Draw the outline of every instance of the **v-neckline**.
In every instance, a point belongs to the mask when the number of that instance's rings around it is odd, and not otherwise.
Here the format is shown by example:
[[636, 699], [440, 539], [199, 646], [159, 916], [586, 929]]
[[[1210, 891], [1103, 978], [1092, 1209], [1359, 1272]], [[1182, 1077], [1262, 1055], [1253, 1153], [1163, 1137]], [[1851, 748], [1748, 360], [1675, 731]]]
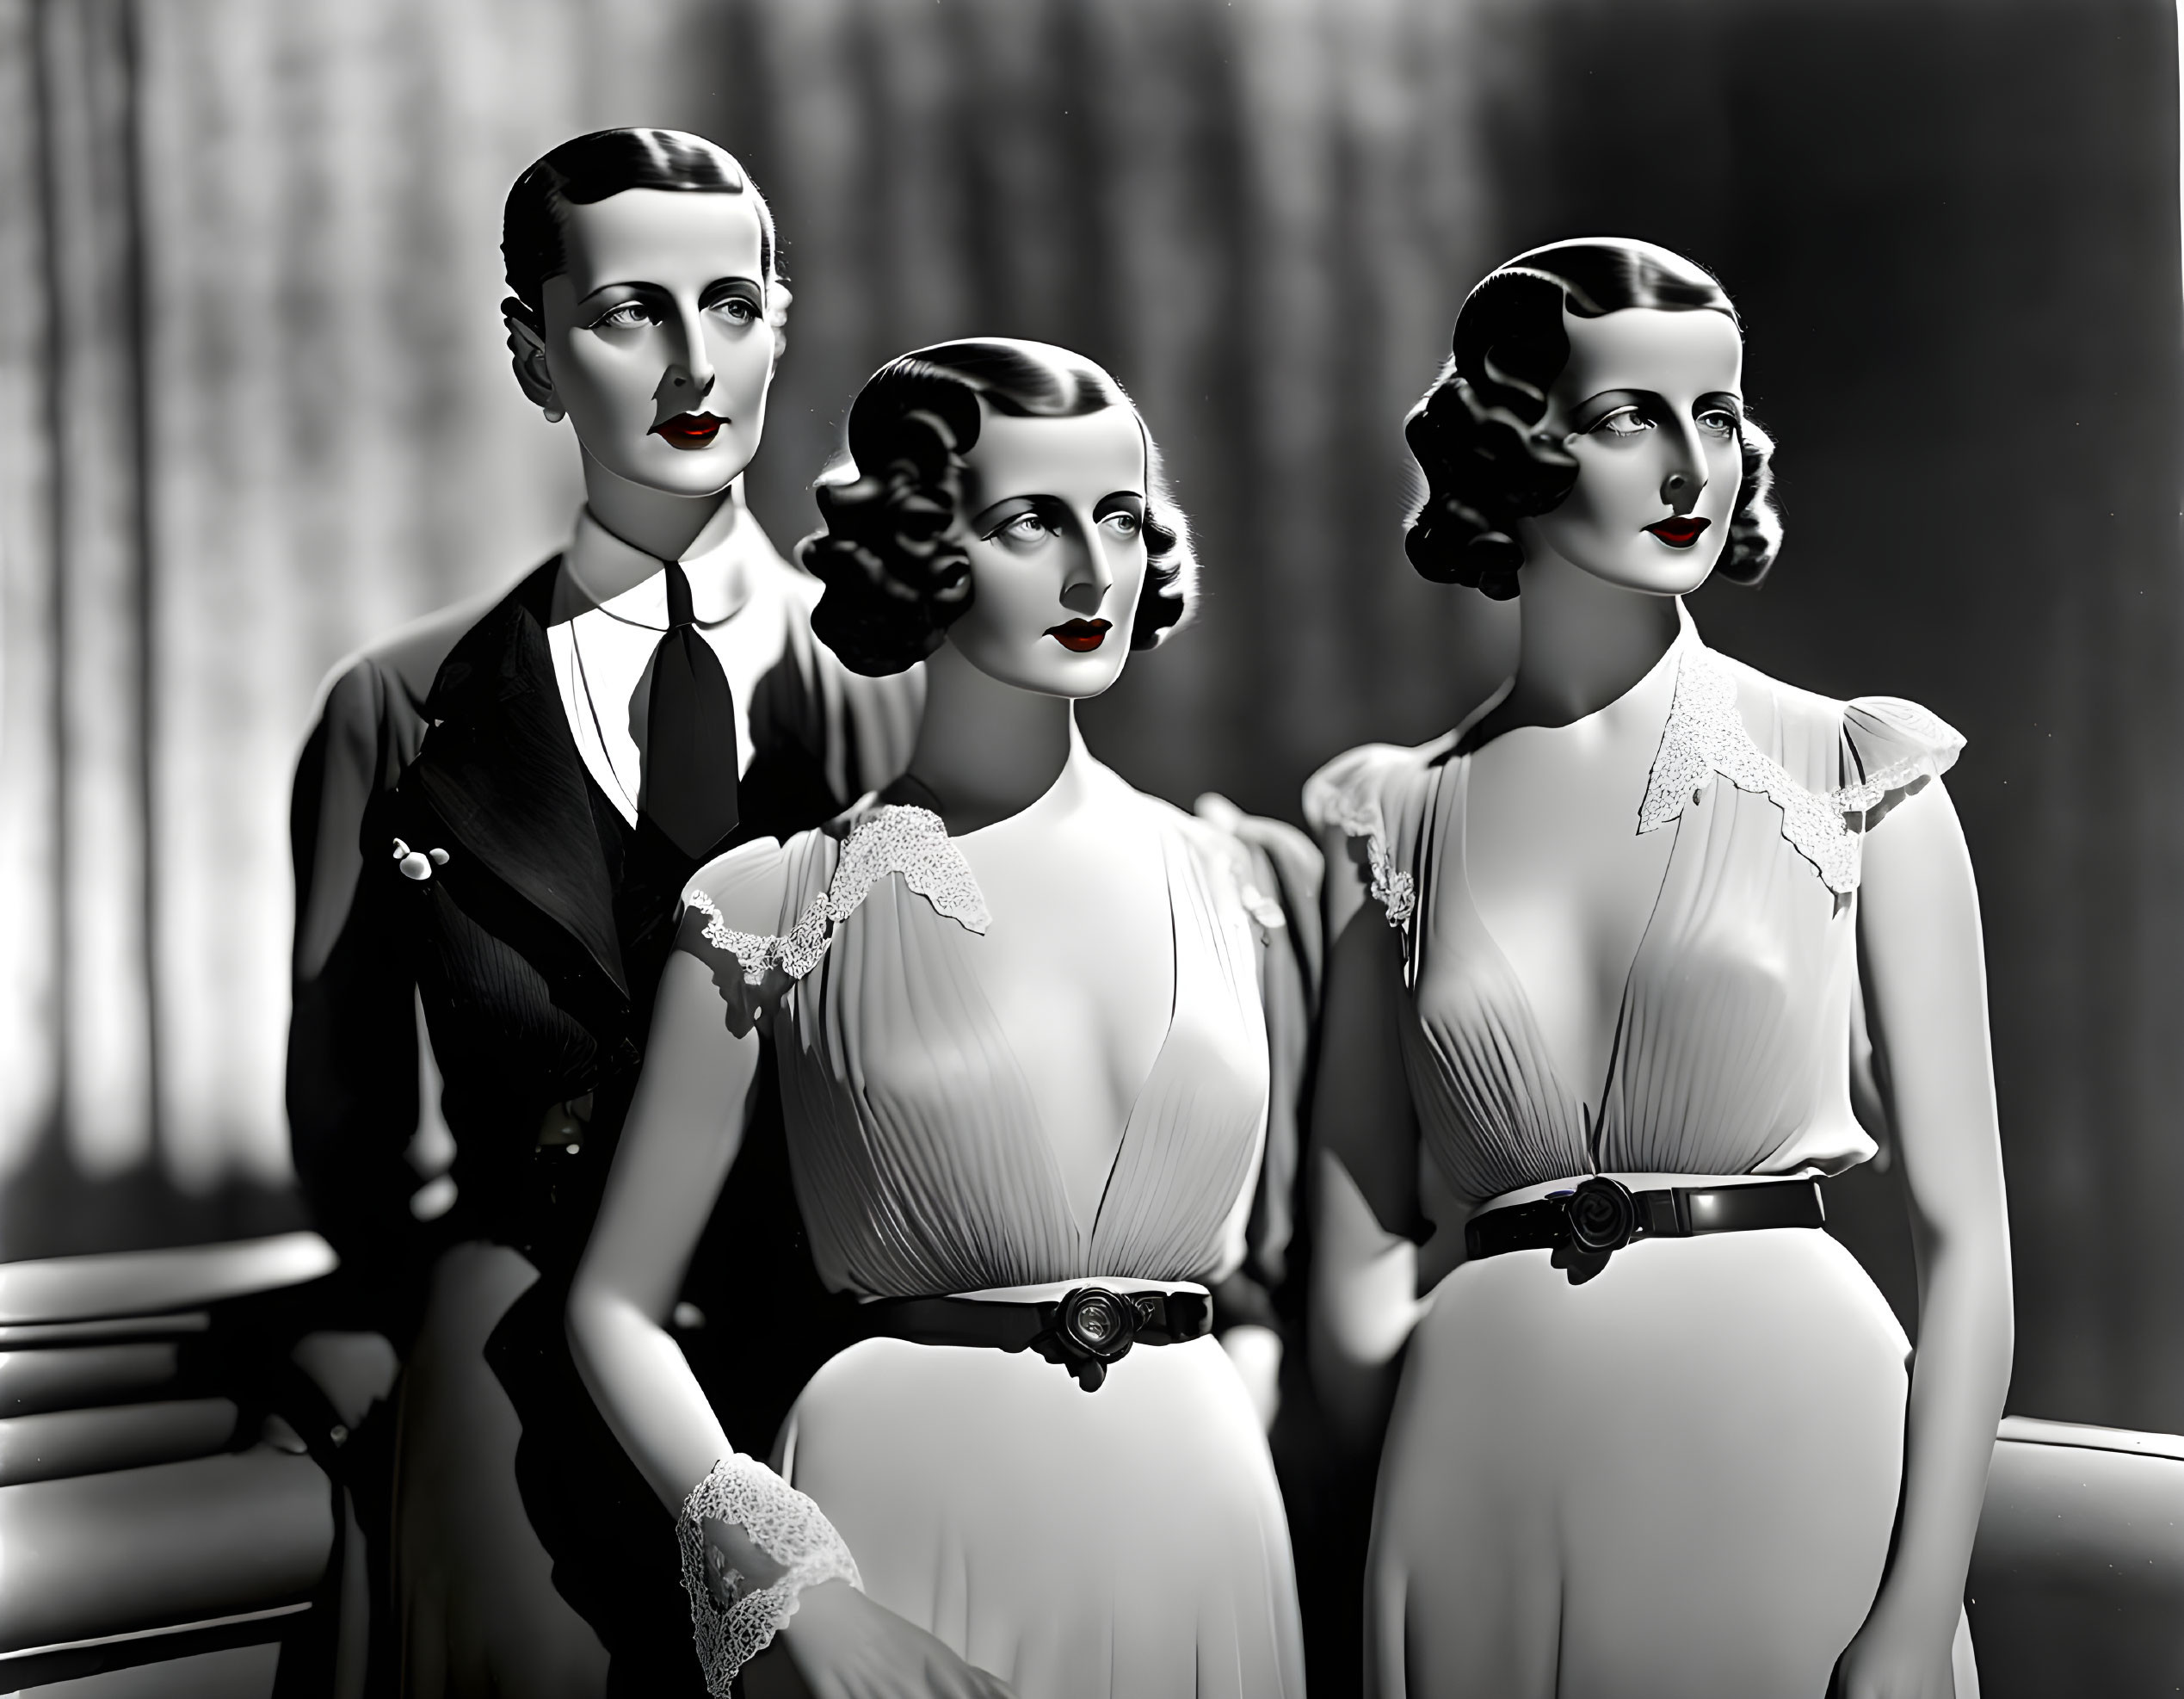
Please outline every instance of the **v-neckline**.
[[1169, 937], [1169, 967], [1167, 1017], [1150, 1063], [1130, 1100], [1100, 1186], [1089, 1224], [1078, 1220], [1060, 1159], [1034, 1097], [1031, 1105], [1039, 1135], [1055, 1167], [1065, 1210], [1080, 1233], [1084, 1251], [1089, 1256], [1096, 1239], [1125, 1152], [1138, 1125], [1139, 1111], [1169, 1054], [1179, 1022], [1182, 973], [1181, 931], [1176, 924], [1176, 883], [1171, 846], [1163, 835], [1158, 843]]
[[[1169, 1058], [1180, 1022], [1183, 970], [1181, 931], [1177, 920], [1176, 848], [1167, 831], [1153, 828], [1167, 906], [1169, 956], [1167, 1017], [1150, 1063], [1132, 1097], [1102, 1177], [1089, 1223], [1078, 1217], [1063, 1159], [1049, 1130], [1021, 1055], [974, 965], [969, 969], [969, 987], [976, 992], [983, 1017], [1005, 1052], [1021, 1089], [1029, 1126], [1044, 1156], [1064, 1218], [1078, 1235], [1080, 1255], [1089, 1256], [1148, 1093]], [[975, 883], [975, 876], [953, 834], [947, 838]]]
[[[1522, 1019], [1527, 1041], [1562, 1100], [1574, 1102], [1581, 1119], [1588, 1156], [1597, 1165], [1600, 1139], [1611, 1094], [1621, 1068], [1632, 988], [1658, 920], [1682, 831], [1679, 821], [1628, 962], [1618, 983], [1615, 1017], [1595, 1100], [1572, 1092], [1568, 1071], [1546, 1040], [1528, 985], [1513, 958], [1502, 945], [1478, 899], [1470, 874], [1469, 825], [1471, 764], [1481, 750], [1453, 756], [1445, 766], [1458, 769], [1457, 873], [1462, 899], [1479, 936], [1500, 966]], [[1662, 662], [1673, 661], [1669, 703], [1648, 768], [1649, 782], [1673, 720], [1675, 694], [1689, 646], [1695, 646], [1698, 640], [1687, 621]], [[1662, 664], [1658, 663], [1622, 697], [1595, 712], [1595, 715], [1626, 700], [1652, 680]]]

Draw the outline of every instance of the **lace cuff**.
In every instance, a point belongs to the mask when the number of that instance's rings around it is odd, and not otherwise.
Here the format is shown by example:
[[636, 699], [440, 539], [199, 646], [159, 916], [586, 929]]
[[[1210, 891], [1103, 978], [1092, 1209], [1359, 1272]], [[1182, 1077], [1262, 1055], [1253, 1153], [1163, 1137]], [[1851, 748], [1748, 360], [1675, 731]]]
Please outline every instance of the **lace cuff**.
[[[685, 1499], [677, 1526], [684, 1587], [689, 1597], [696, 1647], [709, 1695], [728, 1699], [734, 1677], [792, 1620], [803, 1588], [830, 1579], [842, 1579], [862, 1591], [861, 1576], [846, 1543], [813, 1501], [762, 1464], [737, 1453], [716, 1463]], [[725, 1579], [733, 1603], [725, 1609], [716, 1603], [707, 1576], [708, 1552], [703, 1528], [710, 1520], [740, 1528], [755, 1548], [783, 1572], [764, 1585], [730, 1567]]]

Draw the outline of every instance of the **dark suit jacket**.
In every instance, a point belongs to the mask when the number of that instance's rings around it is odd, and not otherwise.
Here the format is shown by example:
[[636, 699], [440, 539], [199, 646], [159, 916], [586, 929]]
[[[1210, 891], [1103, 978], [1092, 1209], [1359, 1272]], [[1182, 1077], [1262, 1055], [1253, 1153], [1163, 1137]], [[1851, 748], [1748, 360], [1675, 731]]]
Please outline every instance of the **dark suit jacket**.
[[[487, 1353], [525, 1424], [517, 1470], [533, 1523], [556, 1562], [555, 1582], [624, 1664], [666, 1634], [682, 1662], [689, 1659], [666, 1517], [598, 1418], [571, 1364], [561, 1326], [568, 1280], [587, 1236], [641, 1062], [654, 989], [673, 941], [679, 891], [695, 868], [645, 819], [632, 828], [590, 780], [565, 720], [546, 633], [558, 559], [484, 610], [457, 609], [367, 655], [337, 674], [299, 763], [291, 816], [299, 899], [287, 1091], [295, 1165], [321, 1227], [343, 1257], [347, 1321], [385, 1331], [403, 1348], [415, 1331], [434, 1259], [447, 1245], [480, 1237], [523, 1251], [542, 1275], [497, 1331]], [[685, 1340], [737, 1446], [763, 1456], [790, 1399], [834, 1341], [789, 1189], [777, 1117], [760, 1116], [687, 1293], [719, 1329], [758, 1312], [761, 1331], [737, 1329], [734, 1375], [709, 1375], [705, 1338]], [[747, 705], [757, 750], [740, 787], [740, 837], [787, 834], [830, 816], [907, 750], [915, 725], [915, 685], [848, 677], [793, 623], [783, 659]], [[441, 1107], [456, 1142], [454, 1206], [429, 1222], [411, 1213], [420, 1179], [406, 1156], [419, 1121], [418, 1007], [444, 1084]], [[432, 856], [429, 878], [404, 876], [397, 843]], [[584, 1116], [576, 1144], [541, 1141], [542, 1128]]]

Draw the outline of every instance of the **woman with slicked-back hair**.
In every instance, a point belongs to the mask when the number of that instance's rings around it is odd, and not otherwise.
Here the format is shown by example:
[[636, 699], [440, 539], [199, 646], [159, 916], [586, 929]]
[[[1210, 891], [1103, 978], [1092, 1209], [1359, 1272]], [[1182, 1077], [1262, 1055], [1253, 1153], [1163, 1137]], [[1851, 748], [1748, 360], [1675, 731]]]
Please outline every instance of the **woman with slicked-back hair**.
[[[293, 809], [298, 903], [288, 1092], [296, 1167], [320, 1226], [341, 1252], [357, 1323], [387, 1332], [405, 1357], [392, 1483], [364, 1490], [380, 1435], [353, 1443], [361, 1504], [392, 1498], [392, 1605], [379, 1640], [408, 1693], [458, 1699], [595, 1699], [605, 1690], [665, 1696], [702, 1690], [680, 1617], [669, 1524], [601, 1424], [570, 1362], [562, 1323], [566, 1289], [634, 1084], [683, 881], [724, 845], [811, 825], [899, 770], [916, 724], [917, 676], [877, 681], [843, 670], [810, 633], [819, 586], [780, 558], [740, 499], [740, 477], [757, 449], [789, 305], [770, 210], [735, 158], [702, 137], [620, 128], [563, 143], [521, 175], [505, 206], [506, 326], [518, 385], [549, 424], [568, 419], [583, 460], [586, 498], [566, 547], [507, 591], [404, 630], [336, 670], [298, 771]], [[798, 1319], [821, 1298], [763, 1136], [748, 1165], [738, 1261], [700, 1270], [737, 1297], [763, 1291], [764, 1319], [738, 1330], [737, 1432], [770, 1436], [813, 1348]], [[419, 1003], [456, 1147], [452, 1171], [425, 1190], [408, 1157], [419, 1126]]]
[[[1464, 304], [1449, 363], [1406, 426], [1427, 489], [1406, 541], [1422, 574], [1519, 602], [1519, 662], [1510, 680], [1453, 732], [1420, 748], [1354, 750], [1314, 776], [1305, 805], [1327, 847], [1330, 961], [1313, 1136], [1312, 1366], [1325, 1406], [1360, 1446], [1386, 1424], [1366, 1591], [1366, 1691], [1380, 1699], [1941, 1699], [1973, 1691], [1960, 1600], [2011, 1354], [2009, 1263], [1976, 894], [1965, 843], [1940, 780], [1964, 740], [1929, 712], [1890, 696], [1837, 702], [1782, 684], [1707, 647], [1681, 602], [1713, 573], [1756, 584], [1780, 547], [1768, 440], [1744, 405], [1743, 325], [1716, 280], [1663, 248], [1608, 238], [1556, 243], [1497, 268]], [[1875, 1155], [1874, 1128], [1891, 1138], [1906, 1177], [1922, 1281], [1916, 1356], [1873, 1284], [1823, 1228], [1820, 1182]]]

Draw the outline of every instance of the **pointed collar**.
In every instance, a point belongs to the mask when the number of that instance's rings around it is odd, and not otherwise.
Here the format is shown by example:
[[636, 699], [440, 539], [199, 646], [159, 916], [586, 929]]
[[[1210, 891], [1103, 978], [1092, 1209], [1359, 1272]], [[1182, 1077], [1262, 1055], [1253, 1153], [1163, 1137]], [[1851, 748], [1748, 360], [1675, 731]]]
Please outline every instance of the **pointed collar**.
[[[595, 608], [618, 621], [660, 631], [666, 628], [666, 604], [661, 559], [613, 533], [586, 508], [579, 511], [548, 622], [560, 622]], [[700, 627], [721, 624], [740, 611], [751, 592], [746, 543], [756, 527], [747, 522], [739, 485], [681, 557]]]

